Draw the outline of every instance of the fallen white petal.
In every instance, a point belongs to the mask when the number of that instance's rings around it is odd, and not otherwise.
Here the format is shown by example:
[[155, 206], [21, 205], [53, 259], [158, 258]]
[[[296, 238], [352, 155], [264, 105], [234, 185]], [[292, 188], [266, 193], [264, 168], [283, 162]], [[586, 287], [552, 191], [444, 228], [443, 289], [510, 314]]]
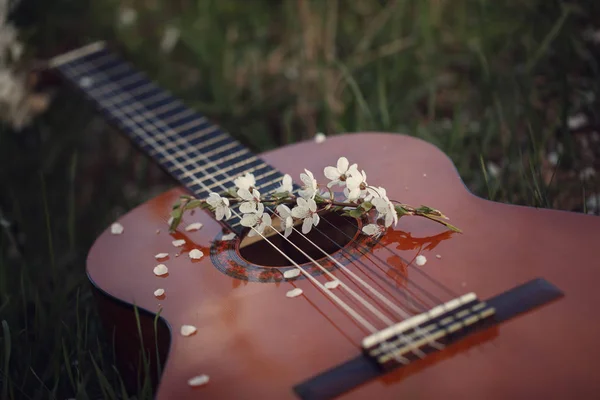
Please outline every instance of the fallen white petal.
[[337, 288], [340, 284], [340, 281], [338, 280], [332, 280], [334, 281], [329, 281], [324, 284], [324, 286], [328, 289], [333, 289]]
[[124, 228], [120, 223], [116, 222], [111, 225], [111, 233], [115, 235], [117, 235], [121, 234], [124, 230]]
[[186, 226], [185, 230], [189, 232], [190, 231], [195, 231], [201, 229], [203, 225], [202, 223], [196, 222], [198, 223], [193, 223], [187, 226]]
[[194, 326], [190, 325], [182, 325], [181, 330], [181, 335], [185, 336], [189, 336], [196, 332], [197, 330], [198, 329]]
[[154, 291], [154, 296], [158, 297], [162, 296], [165, 292], [164, 289], [160, 288]]
[[189, 252], [189, 257], [192, 259], [199, 259], [204, 256], [203, 252], [198, 249], [194, 249]]
[[324, 142], [326, 139], [326, 135], [322, 133], [318, 132], [314, 137], [314, 141], [319, 144]]
[[296, 277], [300, 275], [300, 270], [298, 269], [292, 269], [294, 270], [289, 270], [284, 272], [284, 278], [288, 279]]
[[427, 260], [425, 256], [421, 255], [420, 255], [418, 256], [417, 256], [415, 261], [418, 266], [422, 266], [426, 264]]
[[286, 293], [286, 296], [290, 298], [296, 297], [302, 294], [303, 293], [302, 289], [298, 288], [296, 288], [291, 290]]
[[176, 247], [180, 247], [184, 245], [186, 243], [184, 239], [179, 239], [181, 240], [175, 240], [171, 243]]
[[427, 174], [425, 173], [424, 172], [423, 177], [427, 177]]
[[228, 233], [230, 234], [223, 235], [221, 240], [224, 241], [228, 241], [233, 239], [237, 236], [236, 235], [235, 233]]
[[209, 376], [205, 375], [199, 375], [188, 380], [188, 385], [195, 387], [201, 386], [207, 384], [209, 381]]
[[168, 268], [163, 264], [159, 264], [153, 270], [155, 275], [159, 276], [164, 275], [168, 273]]
[[442, 256], [438, 254], [437, 253], [436, 258], [441, 259], [442, 257]]
[[166, 258], [168, 255], [168, 253], [159, 253], [155, 255], [156, 260], [157, 259]]

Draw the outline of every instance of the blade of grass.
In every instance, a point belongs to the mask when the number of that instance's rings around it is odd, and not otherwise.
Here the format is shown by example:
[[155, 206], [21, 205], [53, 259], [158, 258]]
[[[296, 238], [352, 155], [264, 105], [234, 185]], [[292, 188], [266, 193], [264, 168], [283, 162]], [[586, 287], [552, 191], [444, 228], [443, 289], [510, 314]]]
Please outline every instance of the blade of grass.
[[3, 319], [2, 326], [4, 347], [3, 356], [3, 374], [4, 376], [2, 380], [3, 383], [2, 388], [2, 399], [8, 399], [8, 396], [10, 381], [8, 373], [9, 369], [11, 353], [11, 336], [9, 326], [7, 321]]

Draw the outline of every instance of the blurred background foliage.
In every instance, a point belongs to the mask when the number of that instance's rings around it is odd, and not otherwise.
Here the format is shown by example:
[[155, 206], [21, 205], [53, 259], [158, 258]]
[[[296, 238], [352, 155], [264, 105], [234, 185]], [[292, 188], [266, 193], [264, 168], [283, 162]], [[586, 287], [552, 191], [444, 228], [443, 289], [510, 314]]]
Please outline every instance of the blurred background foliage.
[[[10, 3], [10, 22], [17, 27], [25, 52], [15, 71], [22, 71], [49, 57], [95, 40], [104, 40], [166, 88], [222, 126], [257, 152], [312, 138], [318, 131], [331, 135], [347, 132], [380, 130], [418, 136], [438, 146], [451, 157], [468, 187], [477, 194], [496, 201], [589, 213], [598, 213], [598, 113], [600, 42], [600, 3], [594, 0], [168, 0], [26, 0]], [[49, 106], [21, 130], [7, 117], [0, 130], [0, 220], [2, 227], [0, 252], [0, 398], [126, 398], [113, 364], [110, 341], [100, 329], [84, 271], [85, 255], [95, 237], [118, 216], [175, 183], [108, 126], [65, 87], [47, 87], [31, 74], [28, 88], [45, 96]], [[149, 388], [141, 381], [136, 398], [149, 398]], [[1, 97], [10, 94], [0, 79]]]

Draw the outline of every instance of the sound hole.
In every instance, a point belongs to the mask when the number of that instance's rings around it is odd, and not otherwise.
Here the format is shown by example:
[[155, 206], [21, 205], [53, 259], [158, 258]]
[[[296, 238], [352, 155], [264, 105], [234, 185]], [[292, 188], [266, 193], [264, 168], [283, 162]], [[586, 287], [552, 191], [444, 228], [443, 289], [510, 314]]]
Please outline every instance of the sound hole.
[[[359, 221], [350, 217], [345, 217], [335, 213], [327, 212], [320, 215], [321, 220], [317, 226], [312, 228], [310, 232], [304, 236], [301, 232], [301, 224], [296, 225], [288, 239], [314, 260], [319, 260], [327, 257], [322, 253], [332, 254], [338, 251], [354, 239], [358, 232]], [[267, 267], [280, 267], [294, 265], [289, 260], [264, 239], [259, 236], [251, 237], [246, 236], [240, 244], [239, 253], [247, 262]], [[280, 235], [270, 230], [267, 240], [276, 246], [297, 264], [305, 263], [312, 261]]]

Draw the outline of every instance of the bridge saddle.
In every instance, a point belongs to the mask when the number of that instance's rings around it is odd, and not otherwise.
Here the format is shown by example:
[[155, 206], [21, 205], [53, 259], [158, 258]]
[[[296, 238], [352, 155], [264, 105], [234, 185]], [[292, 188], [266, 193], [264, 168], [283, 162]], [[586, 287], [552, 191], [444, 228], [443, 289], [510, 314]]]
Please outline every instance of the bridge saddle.
[[362, 348], [366, 356], [373, 360], [385, 370], [401, 364], [406, 364], [415, 359], [423, 357], [426, 353], [441, 349], [446, 344], [463, 336], [480, 327], [485, 323], [492, 320], [496, 310], [485, 302], [478, 299], [475, 293], [469, 293], [443, 304], [439, 305], [424, 313], [414, 316], [366, 337], [362, 340]]

